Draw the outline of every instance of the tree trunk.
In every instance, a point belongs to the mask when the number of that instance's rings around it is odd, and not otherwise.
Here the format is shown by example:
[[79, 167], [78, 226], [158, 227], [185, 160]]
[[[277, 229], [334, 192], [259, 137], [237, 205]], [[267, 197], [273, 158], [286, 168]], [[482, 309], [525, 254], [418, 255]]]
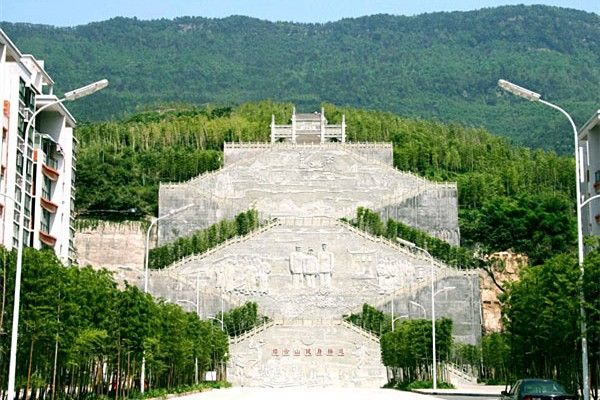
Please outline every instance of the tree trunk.
[[[0, 314], [0, 332], [4, 333], [4, 325], [3, 327], [5, 309], [6, 301], [6, 286], [7, 268], [8, 268], [6, 259], [6, 255], [5, 254], [3, 265], [3, 271], [2, 292], [2, 302]], [[3, 394], [4, 396], [4, 391]]]
[[115, 395], [115, 400], [118, 400], [119, 398], [120, 382], [120, 347], [118, 348], [117, 357], [117, 372], [116, 376]]
[[58, 350], [58, 336], [55, 341], [54, 357], [53, 372], [52, 381], [51, 396], [51, 400], [55, 400], [56, 377], [57, 362]]
[[25, 400], [27, 400], [28, 399], [31, 381], [32, 360], [33, 354], [33, 350], [35, 341], [32, 337], [32, 339], [30, 347], [29, 357], [28, 366], [27, 379], [25, 391]]

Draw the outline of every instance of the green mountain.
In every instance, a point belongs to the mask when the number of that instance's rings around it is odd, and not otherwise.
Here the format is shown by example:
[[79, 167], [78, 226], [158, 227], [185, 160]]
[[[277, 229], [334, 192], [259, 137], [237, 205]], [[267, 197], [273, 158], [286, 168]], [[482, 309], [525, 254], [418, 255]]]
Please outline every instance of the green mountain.
[[560, 104], [572, 112], [578, 125], [582, 125], [600, 104], [600, 15], [547, 6], [509, 6], [468, 12], [432, 13], [412, 17], [377, 15], [322, 24], [276, 23], [238, 16], [219, 19], [189, 17], [148, 21], [120, 18], [68, 28], [26, 24], [3, 23], [2, 27], [22, 50], [43, 59], [62, 91], [104, 77], [111, 81], [110, 89], [71, 105], [77, 117], [86, 121], [118, 117], [149, 105], [172, 103], [214, 103], [228, 105], [269, 98], [294, 103], [302, 109], [313, 110], [322, 102], [393, 112], [402, 115], [485, 127], [491, 132], [512, 138], [518, 143], [570, 153], [572, 145], [570, 127], [562, 115], [541, 105], [529, 103], [500, 92], [495, 83], [501, 77], [542, 93], [549, 100]]

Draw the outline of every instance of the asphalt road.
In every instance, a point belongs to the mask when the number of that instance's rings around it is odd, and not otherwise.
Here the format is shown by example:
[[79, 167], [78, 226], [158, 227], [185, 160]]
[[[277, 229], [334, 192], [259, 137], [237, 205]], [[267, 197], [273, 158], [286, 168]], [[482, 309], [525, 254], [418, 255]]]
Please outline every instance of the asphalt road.
[[285, 388], [256, 388], [236, 387], [228, 389], [221, 389], [180, 397], [176, 399], [187, 400], [279, 400], [364, 400], [435, 400], [436, 398], [432, 396], [389, 389], [328, 388], [305, 388], [301, 387]]
[[480, 395], [476, 396], [471, 396], [449, 395], [444, 395], [438, 394], [434, 396], [439, 399], [450, 400], [499, 400], [499, 396]]

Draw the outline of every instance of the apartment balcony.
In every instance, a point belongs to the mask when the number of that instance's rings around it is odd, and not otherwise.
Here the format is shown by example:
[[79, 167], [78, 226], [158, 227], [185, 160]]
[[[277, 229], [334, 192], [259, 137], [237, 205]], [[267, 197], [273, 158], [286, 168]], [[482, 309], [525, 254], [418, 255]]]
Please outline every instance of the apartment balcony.
[[42, 196], [40, 198], [40, 204], [44, 209], [53, 214], [55, 214], [58, 208], [58, 205], [45, 198], [46, 197]]
[[48, 246], [53, 247], [55, 246], [57, 239], [53, 236], [48, 233], [43, 231], [44, 230], [40, 230], [39, 233], [39, 238], [41, 242]]
[[46, 156], [43, 163], [42, 164], [42, 173], [51, 180], [53, 181], [57, 181], [60, 174], [59, 175], [58, 168], [58, 161], [52, 157], [48, 157]]

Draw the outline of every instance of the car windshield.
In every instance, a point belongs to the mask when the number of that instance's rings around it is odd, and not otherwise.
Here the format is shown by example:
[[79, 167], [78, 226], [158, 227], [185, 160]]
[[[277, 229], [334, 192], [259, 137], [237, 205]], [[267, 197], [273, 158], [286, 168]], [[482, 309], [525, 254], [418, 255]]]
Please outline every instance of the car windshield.
[[524, 382], [521, 391], [522, 393], [535, 394], [566, 394], [565, 388], [560, 384], [556, 382], [548, 381], [549, 382], [540, 381], [538, 382]]

